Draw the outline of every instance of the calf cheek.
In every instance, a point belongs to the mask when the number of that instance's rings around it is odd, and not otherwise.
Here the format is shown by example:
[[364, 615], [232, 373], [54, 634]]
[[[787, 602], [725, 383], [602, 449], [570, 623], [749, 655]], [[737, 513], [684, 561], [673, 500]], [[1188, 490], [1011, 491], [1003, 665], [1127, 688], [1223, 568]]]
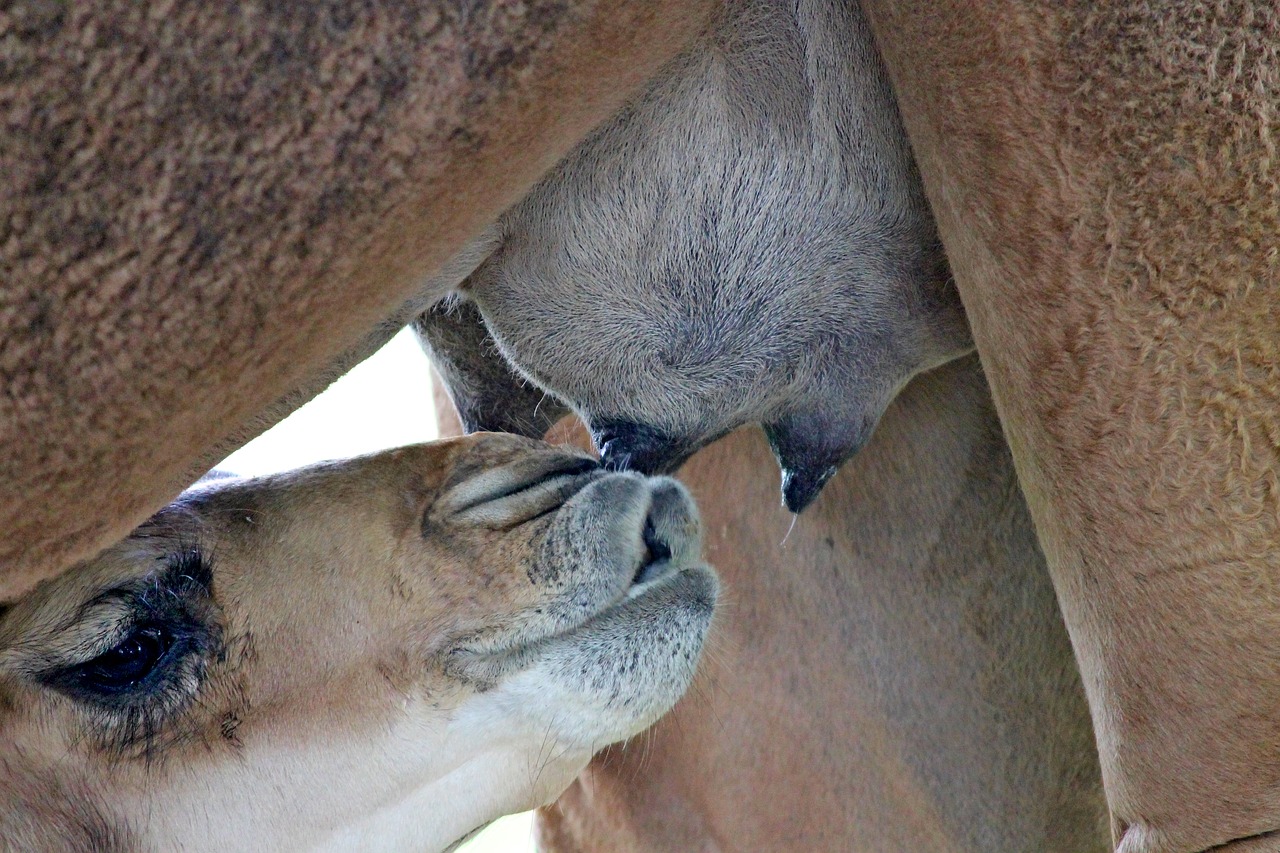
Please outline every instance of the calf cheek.
[[534, 522], [535, 531], [518, 529], [490, 548], [485, 555], [487, 569], [484, 591], [489, 599], [489, 606], [496, 612], [504, 612], [512, 624], [541, 619], [540, 614], [563, 593], [556, 584], [547, 582], [541, 569], [543, 544], [550, 522]]
[[531, 613], [545, 604], [546, 593], [530, 580], [529, 566], [536, 552], [536, 542], [526, 533], [476, 528], [454, 529], [443, 523], [427, 530], [425, 547], [415, 546], [392, 578], [389, 592], [394, 612], [404, 613], [415, 627], [410, 633], [424, 635], [433, 648], [450, 645], [458, 636], [482, 634], [496, 628], [523, 623]]

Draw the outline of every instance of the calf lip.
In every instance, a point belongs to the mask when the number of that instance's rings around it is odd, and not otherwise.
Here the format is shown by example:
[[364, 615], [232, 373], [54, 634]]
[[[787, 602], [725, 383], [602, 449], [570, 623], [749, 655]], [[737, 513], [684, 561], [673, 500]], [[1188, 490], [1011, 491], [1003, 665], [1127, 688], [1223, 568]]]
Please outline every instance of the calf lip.
[[550, 633], [512, 639], [509, 644], [490, 649], [464, 643], [454, 646], [445, 657], [445, 669], [448, 674], [487, 689], [535, 665], [554, 647], [563, 643], [589, 639], [610, 623], [620, 620], [633, 620], [639, 629], [646, 622], [645, 607], [651, 601], [667, 595], [673, 587], [683, 587], [687, 593], [679, 598], [678, 604], [709, 616], [714, 612], [719, 592], [719, 579], [714, 569], [700, 561], [683, 567], [670, 566], [659, 577], [632, 586], [624, 597], [610, 602], [584, 620]]
[[[568, 642], [580, 632], [599, 628], [601, 621], [623, 619], [616, 611], [632, 602], [649, 603], [654, 595], [683, 596], [680, 591], [690, 584], [712, 588], [711, 601], [719, 585], [714, 571], [704, 564], [701, 554], [701, 526], [689, 492], [669, 478], [643, 478], [632, 473], [612, 474], [598, 469], [577, 477], [592, 483], [603, 480], [634, 484], [645, 482], [644, 525], [622, 536], [622, 542], [633, 542], [635, 550], [629, 552], [633, 567], [629, 582], [609, 596], [590, 602], [574, 597], [580, 610], [571, 618], [552, 624], [550, 619], [518, 620], [517, 625], [498, 626], [458, 639], [447, 653], [447, 667], [458, 676], [482, 684], [491, 684], [533, 663], [545, 649], [545, 644], [561, 638]], [[674, 603], [697, 610], [699, 605], [681, 600]], [[612, 505], [601, 491], [595, 497]]]

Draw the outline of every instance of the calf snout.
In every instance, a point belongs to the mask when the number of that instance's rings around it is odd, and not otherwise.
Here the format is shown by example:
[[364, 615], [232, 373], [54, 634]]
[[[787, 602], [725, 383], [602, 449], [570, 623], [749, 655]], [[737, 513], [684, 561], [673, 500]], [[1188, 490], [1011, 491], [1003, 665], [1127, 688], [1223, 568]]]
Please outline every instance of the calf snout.
[[642, 540], [646, 553], [634, 578], [634, 584], [644, 584], [698, 561], [701, 551], [701, 524], [694, 502], [682, 485], [667, 476], [649, 480], [650, 504], [642, 532]]
[[[532, 547], [520, 564], [526, 583], [519, 603], [483, 628], [465, 632], [464, 641], [450, 652], [453, 670], [479, 682], [494, 683], [529, 664], [529, 648], [550, 637], [568, 635], [623, 604], [643, 600], [690, 571], [710, 572], [701, 562], [701, 526], [693, 499], [682, 485], [669, 477], [647, 477], [634, 472], [596, 473], [549, 518], [530, 531]], [[457, 517], [466, 520], [475, 510], [468, 508]]]

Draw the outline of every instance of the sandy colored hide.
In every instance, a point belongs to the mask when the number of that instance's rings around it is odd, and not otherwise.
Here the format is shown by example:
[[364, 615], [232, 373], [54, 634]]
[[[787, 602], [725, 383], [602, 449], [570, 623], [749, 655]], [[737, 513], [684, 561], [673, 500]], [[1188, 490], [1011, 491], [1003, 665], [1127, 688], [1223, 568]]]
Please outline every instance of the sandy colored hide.
[[1095, 723], [1115, 840], [1123, 853], [1280, 851], [1280, 396], [1280, 277], [1277, 273], [1280, 197], [1275, 144], [1280, 18], [1273, 3], [1130, 0], [1108, 3], [1019, 1], [918, 3], [872, 0], [866, 4], [895, 89], [1078, 656]]
[[604, 472], [587, 456], [518, 437], [481, 434], [250, 480], [222, 480], [190, 490], [121, 542], [0, 611], [0, 848], [8, 850], [378, 850], [440, 851], [497, 816], [548, 802], [565, 788], [598, 748], [637, 733], [672, 706], [692, 679], [718, 591], [716, 575], [701, 562], [699, 517], [686, 491], [673, 480]]

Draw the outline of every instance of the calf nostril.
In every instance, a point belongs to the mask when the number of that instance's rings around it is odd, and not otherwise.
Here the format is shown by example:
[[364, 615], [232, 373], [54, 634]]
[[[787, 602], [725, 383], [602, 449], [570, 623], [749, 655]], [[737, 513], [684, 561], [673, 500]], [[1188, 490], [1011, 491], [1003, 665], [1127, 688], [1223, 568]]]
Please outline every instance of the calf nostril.
[[642, 540], [645, 547], [645, 551], [638, 568], [633, 578], [632, 584], [640, 584], [659, 577], [669, 569], [672, 553], [669, 543], [658, 535], [651, 517], [645, 523], [642, 534]]
[[643, 532], [643, 541], [649, 553], [651, 561], [665, 561], [671, 558], [672, 552], [668, 543], [665, 539], [659, 537], [651, 518], [646, 520]]

